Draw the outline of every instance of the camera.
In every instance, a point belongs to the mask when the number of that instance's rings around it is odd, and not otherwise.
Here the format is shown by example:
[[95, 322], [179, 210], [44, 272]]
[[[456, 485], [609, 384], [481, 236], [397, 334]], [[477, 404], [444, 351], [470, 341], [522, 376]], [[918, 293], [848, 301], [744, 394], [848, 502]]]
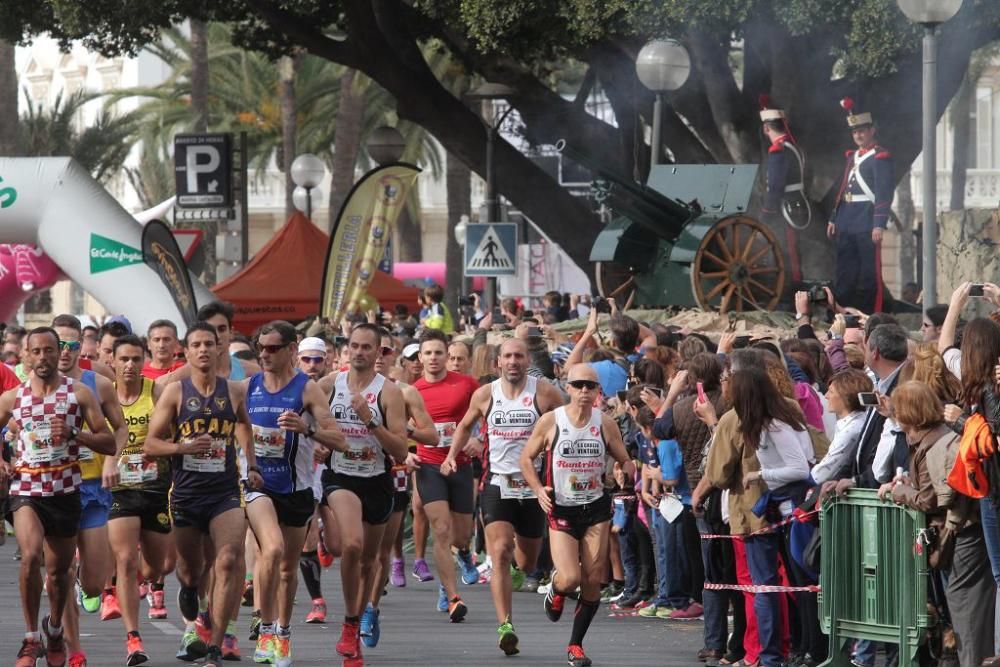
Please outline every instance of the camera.
[[474, 302], [474, 297], [471, 295], [464, 295], [459, 297], [458, 302], [459, 307], [472, 307], [476, 304]]
[[598, 313], [609, 314], [611, 310], [610, 304], [607, 299], [602, 296], [593, 297], [592, 306]]
[[860, 328], [860, 318], [856, 315], [846, 315], [844, 316], [846, 328], [851, 329], [855, 329]]
[[815, 303], [827, 303], [827, 295], [824, 288], [830, 287], [828, 283], [819, 283], [810, 287], [808, 294], [810, 302]]
[[984, 297], [984, 284], [971, 284], [968, 293], [969, 297]]

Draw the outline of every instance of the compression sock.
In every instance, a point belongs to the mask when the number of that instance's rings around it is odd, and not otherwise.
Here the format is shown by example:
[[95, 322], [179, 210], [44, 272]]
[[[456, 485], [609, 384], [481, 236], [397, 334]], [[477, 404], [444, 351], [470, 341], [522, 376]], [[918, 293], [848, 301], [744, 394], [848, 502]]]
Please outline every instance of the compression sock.
[[178, 604], [183, 618], [187, 621], [194, 622], [197, 618], [199, 610], [199, 604], [197, 587], [187, 587], [181, 586], [178, 592]]
[[575, 611], [572, 631], [569, 644], [582, 646], [584, 636], [585, 636], [600, 605], [600, 600], [589, 601], [579, 598]]
[[304, 552], [300, 555], [299, 564], [301, 574], [311, 599], [315, 600], [323, 597], [321, 587], [321, 565], [319, 561], [318, 552], [315, 550], [308, 552]]
[[345, 616], [345, 623], [348, 624], [359, 624], [360, 622], [360, 617], [358, 616]]

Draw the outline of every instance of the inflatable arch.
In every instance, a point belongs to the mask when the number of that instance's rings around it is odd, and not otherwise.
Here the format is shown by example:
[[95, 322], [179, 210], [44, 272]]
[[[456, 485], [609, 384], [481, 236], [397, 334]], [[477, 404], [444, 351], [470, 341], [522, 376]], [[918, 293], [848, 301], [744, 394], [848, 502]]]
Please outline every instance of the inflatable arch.
[[[6, 249], [0, 249], [0, 320], [9, 320], [31, 291], [51, 285], [61, 273], [98, 299], [110, 312], [127, 314], [137, 332], [144, 332], [153, 320], [167, 318], [177, 323], [183, 334], [184, 321], [167, 288], [156, 273], [143, 262], [141, 246], [142, 224], [123, 209], [105, 189], [71, 158], [0, 158], [0, 241], [11, 245]], [[199, 306], [214, 299], [210, 291], [192, 275], [192, 282]], [[141, 216], [151, 219], [165, 203]]]

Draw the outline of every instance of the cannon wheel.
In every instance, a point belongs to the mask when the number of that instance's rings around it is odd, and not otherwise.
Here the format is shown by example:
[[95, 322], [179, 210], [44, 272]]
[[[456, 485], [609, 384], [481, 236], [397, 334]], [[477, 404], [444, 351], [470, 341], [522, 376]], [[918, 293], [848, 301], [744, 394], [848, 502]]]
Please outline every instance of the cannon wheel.
[[771, 230], [753, 218], [738, 215], [725, 218], [709, 229], [699, 245], [691, 271], [693, 289], [696, 300], [703, 309], [719, 312], [753, 310], [774, 310], [783, 292], [785, 277], [782, 251]]
[[596, 262], [595, 269], [598, 293], [605, 298], [614, 298], [617, 305], [623, 311], [632, 307], [637, 291], [634, 271], [628, 266], [614, 262]]

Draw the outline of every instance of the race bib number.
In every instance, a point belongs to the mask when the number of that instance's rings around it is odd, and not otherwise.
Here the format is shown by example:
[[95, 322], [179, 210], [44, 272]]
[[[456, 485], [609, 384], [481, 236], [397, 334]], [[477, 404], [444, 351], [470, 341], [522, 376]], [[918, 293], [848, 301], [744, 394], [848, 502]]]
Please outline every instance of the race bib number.
[[586, 504], [595, 500], [603, 494], [603, 487], [600, 473], [586, 473], [580, 472], [567, 475], [562, 490], [564, 496], [572, 504]]
[[408, 486], [408, 479], [407, 470], [405, 465], [394, 465], [391, 470], [393, 478], [394, 486], [395, 491], [399, 493], [406, 493]]
[[285, 429], [278, 427], [268, 427], [253, 425], [252, 428], [255, 453], [257, 457], [264, 458], [283, 458], [285, 454], [286, 433]]
[[499, 474], [494, 474], [491, 483], [500, 489], [500, 494], [502, 499], [513, 499], [517, 500], [534, 499], [536, 496], [521, 473], [513, 473], [505, 475]]
[[157, 478], [158, 472], [157, 464], [155, 461], [149, 462], [145, 461], [142, 453], [123, 455], [118, 464], [120, 479], [120, 484], [124, 486], [132, 485], [136, 485], [147, 482], [153, 481]]
[[358, 446], [353, 445], [348, 451], [336, 454], [335, 465], [335, 470], [345, 474], [369, 477], [377, 473], [379, 449], [375, 446], [364, 445]]
[[81, 445], [78, 450], [79, 452], [78, 457], [80, 461], [90, 461], [94, 459], [94, 452], [89, 448]]
[[68, 447], [67, 443], [54, 444], [52, 440], [51, 425], [44, 421], [35, 421], [24, 424], [19, 436], [21, 443], [21, 459], [29, 466], [44, 465], [64, 459], [68, 453]]
[[439, 437], [438, 447], [443, 448], [450, 448], [452, 443], [454, 434], [457, 426], [456, 422], [448, 422], [444, 423], [435, 423], [434, 426], [438, 433]]
[[227, 441], [224, 439], [212, 439], [211, 448], [206, 453], [183, 455], [182, 469], [189, 472], [216, 473], [225, 472], [226, 463], [226, 451]]

